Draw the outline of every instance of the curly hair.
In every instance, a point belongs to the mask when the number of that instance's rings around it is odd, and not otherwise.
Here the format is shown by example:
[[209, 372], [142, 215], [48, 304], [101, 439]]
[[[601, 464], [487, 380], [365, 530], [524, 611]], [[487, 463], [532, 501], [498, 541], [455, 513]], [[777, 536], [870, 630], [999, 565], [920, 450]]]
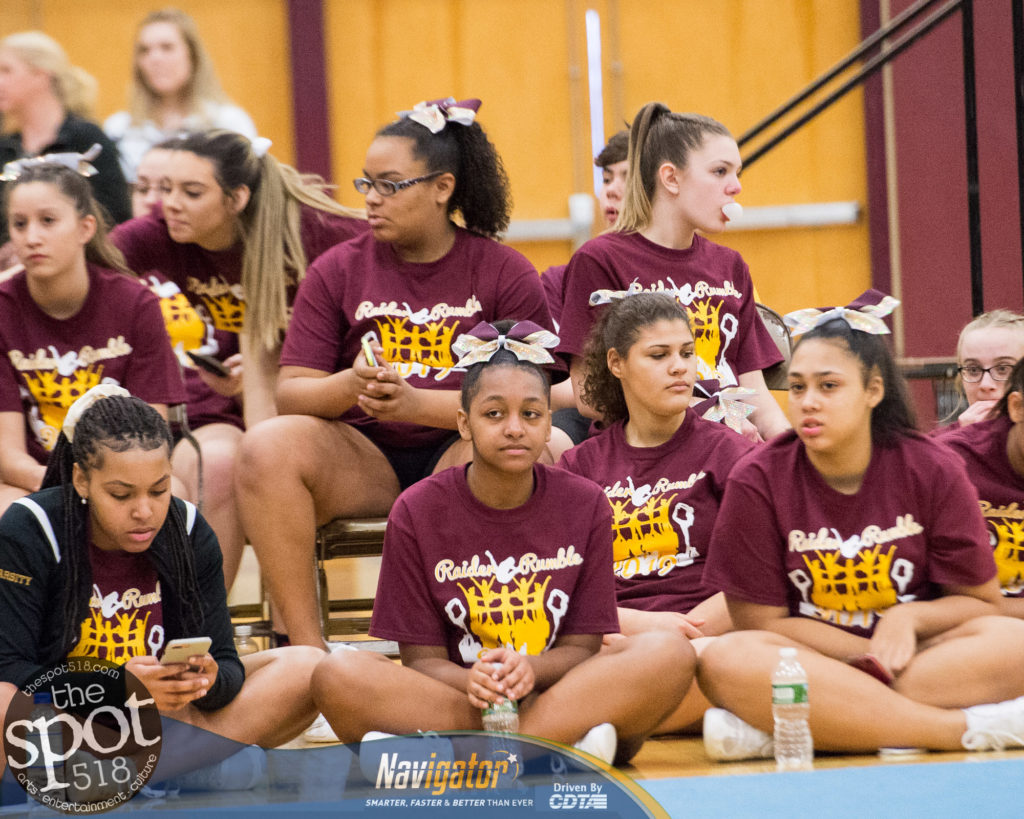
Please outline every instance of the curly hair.
[[689, 327], [689, 317], [684, 307], [672, 296], [662, 293], [639, 293], [612, 303], [601, 315], [590, 331], [584, 349], [584, 378], [582, 386], [582, 399], [600, 413], [606, 425], [629, 417], [628, 409], [620, 380], [609, 370], [607, 362], [608, 350], [615, 349], [621, 358], [626, 356], [644, 328], [661, 320], [681, 320]]
[[401, 137], [413, 140], [413, 152], [415, 157], [425, 162], [429, 172], [450, 172], [455, 178], [455, 189], [448, 203], [448, 213], [460, 212], [465, 229], [489, 238], [498, 238], [507, 228], [511, 217], [512, 203], [510, 183], [500, 155], [479, 124], [475, 122], [470, 125], [449, 124], [436, 135], [412, 119], [403, 118], [381, 128], [376, 137]]

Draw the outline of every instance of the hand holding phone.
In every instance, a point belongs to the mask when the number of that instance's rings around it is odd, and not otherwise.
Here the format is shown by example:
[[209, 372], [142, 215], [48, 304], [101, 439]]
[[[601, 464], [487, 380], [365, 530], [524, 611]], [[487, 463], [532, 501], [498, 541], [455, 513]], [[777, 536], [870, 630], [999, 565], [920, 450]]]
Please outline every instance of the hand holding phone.
[[207, 654], [213, 641], [208, 637], [196, 637], [194, 638], [179, 638], [170, 641], [166, 646], [160, 660], [161, 664], [187, 663], [190, 657]]
[[215, 376], [222, 377], [230, 376], [231, 370], [219, 360], [212, 356], [194, 351], [186, 351], [186, 353], [196, 366]]

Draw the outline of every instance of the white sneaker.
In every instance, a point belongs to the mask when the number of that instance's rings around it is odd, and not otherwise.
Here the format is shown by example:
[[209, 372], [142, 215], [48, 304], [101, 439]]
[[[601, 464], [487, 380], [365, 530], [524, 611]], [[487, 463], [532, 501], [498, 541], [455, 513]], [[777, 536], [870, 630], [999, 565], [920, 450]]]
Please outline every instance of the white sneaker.
[[341, 741], [321, 712], [316, 718], [307, 730], [303, 733], [302, 737], [305, 741], [313, 743], [336, 743]]
[[1019, 698], [998, 703], [977, 705], [963, 709], [967, 719], [967, 729], [961, 738], [964, 748], [971, 751], [1000, 750], [1010, 747], [1024, 747], [1024, 696]]
[[250, 745], [217, 764], [198, 769], [176, 778], [175, 783], [181, 790], [200, 791], [239, 791], [250, 790], [267, 779], [267, 758], [264, 749], [256, 745]]
[[710, 708], [704, 713], [703, 724], [703, 737], [706, 754], [712, 759], [718, 761], [731, 761], [747, 759], [770, 758], [774, 757], [774, 744], [772, 736], [748, 724], [727, 710], [718, 708]]
[[596, 757], [609, 765], [613, 762], [617, 748], [617, 733], [613, 724], [605, 722], [590, 729], [582, 739], [575, 743], [573, 747], [578, 750]]

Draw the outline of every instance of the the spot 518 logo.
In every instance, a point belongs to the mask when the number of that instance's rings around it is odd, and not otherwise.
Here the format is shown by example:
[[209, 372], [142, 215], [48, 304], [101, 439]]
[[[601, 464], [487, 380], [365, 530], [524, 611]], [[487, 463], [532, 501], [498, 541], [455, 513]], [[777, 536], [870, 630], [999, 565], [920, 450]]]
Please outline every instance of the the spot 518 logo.
[[47, 670], [18, 692], [12, 700], [4, 719], [3, 744], [13, 776], [32, 798], [57, 811], [74, 814], [96, 813], [109, 810], [131, 799], [149, 779], [155, 769], [161, 746], [161, 724], [158, 710], [142, 683], [120, 666], [107, 661], [75, 656]]

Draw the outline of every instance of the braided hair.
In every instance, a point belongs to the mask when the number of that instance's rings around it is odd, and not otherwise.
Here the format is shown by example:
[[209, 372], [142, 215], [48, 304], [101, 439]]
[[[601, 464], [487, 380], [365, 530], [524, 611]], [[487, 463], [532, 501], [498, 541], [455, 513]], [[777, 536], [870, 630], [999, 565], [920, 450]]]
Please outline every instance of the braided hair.
[[[58, 603], [63, 613], [61, 643], [65, 653], [73, 648], [78, 639], [79, 625], [87, 615], [91, 589], [88, 549], [91, 538], [89, 530], [89, 507], [82, 502], [72, 482], [73, 468], [76, 463], [82, 471], [101, 468], [106, 451], [123, 452], [137, 448], [148, 451], [165, 446], [169, 458], [173, 447], [170, 430], [162, 417], [148, 404], [135, 397], [111, 396], [99, 400], [85, 411], [77, 424], [71, 443], [62, 431], [49, 460], [42, 487], [61, 486], [64, 516], [62, 533], [60, 569], [64, 597]], [[164, 605], [171, 604], [186, 633], [200, 633], [202, 607], [191, 546], [184, 517], [179, 507], [171, 501], [165, 525], [168, 547], [149, 554], [158, 572], [166, 576], [175, 594], [167, 596]]]

